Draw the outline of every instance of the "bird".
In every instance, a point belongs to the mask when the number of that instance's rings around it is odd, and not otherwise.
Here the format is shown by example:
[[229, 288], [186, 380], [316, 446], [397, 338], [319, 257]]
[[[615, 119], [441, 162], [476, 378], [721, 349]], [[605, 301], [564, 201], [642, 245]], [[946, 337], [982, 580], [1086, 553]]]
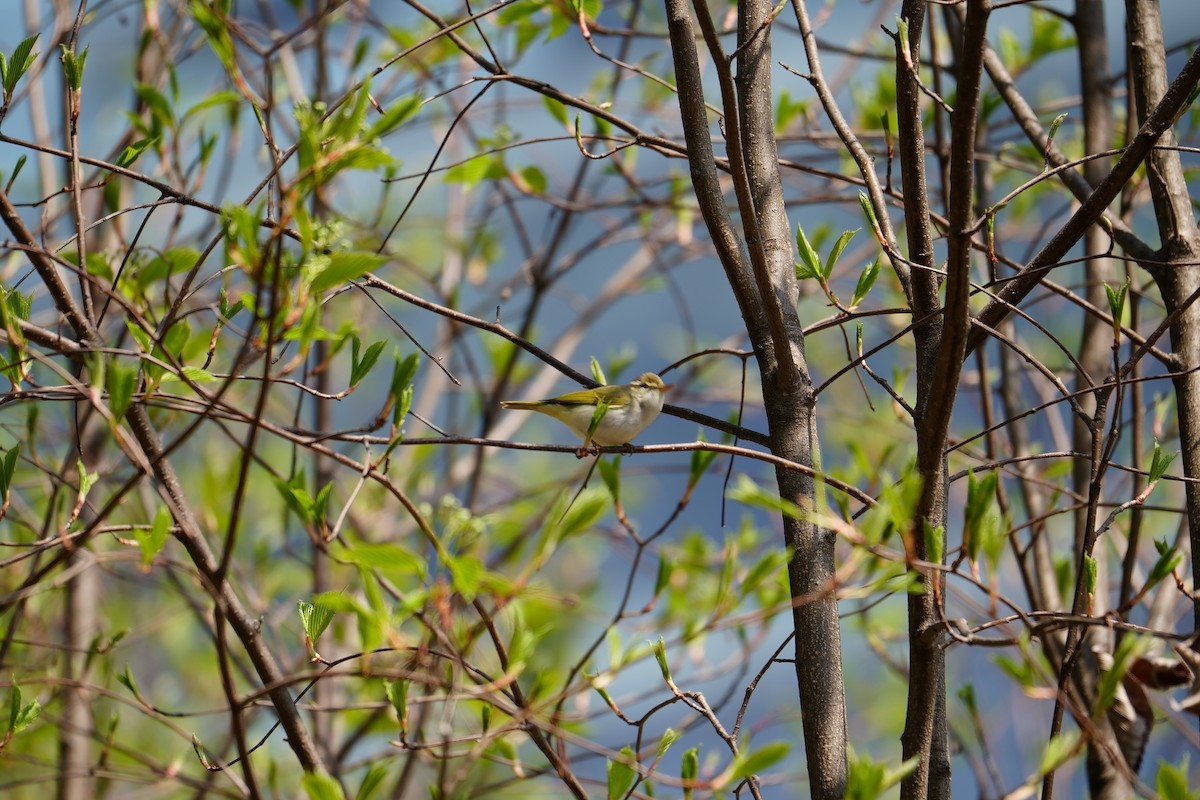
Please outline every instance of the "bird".
[[[581, 459], [587, 452], [590, 445], [631, 447], [630, 442], [660, 414], [665, 394], [672, 386], [663, 382], [659, 375], [646, 371], [628, 384], [603, 385], [592, 389], [585, 389], [538, 401], [502, 400], [501, 406], [508, 409], [536, 411], [558, 419], [583, 439], [583, 445], [576, 453]], [[607, 406], [604, 415], [589, 434], [598, 406], [602, 403]]]

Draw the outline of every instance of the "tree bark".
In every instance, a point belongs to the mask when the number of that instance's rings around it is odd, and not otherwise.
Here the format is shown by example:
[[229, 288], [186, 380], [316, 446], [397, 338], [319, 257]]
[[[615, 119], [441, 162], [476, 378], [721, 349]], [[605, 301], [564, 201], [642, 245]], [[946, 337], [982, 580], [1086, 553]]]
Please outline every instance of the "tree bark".
[[[744, 320], [760, 368], [772, 453], [811, 467], [816, 449], [815, 397], [805, 358], [803, 330], [796, 312], [797, 293], [789, 224], [784, 206], [774, 134], [770, 72], [770, 3], [754, 0], [739, 5], [738, 73], [734, 92], [707, 7], [695, 8], [720, 79], [730, 160], [742, 229], [741, 236], [731, 220], [716, 170], [690, 13], [684, 0], [667, 0], [668, 22], [692, 180], [700, 208]], [[837, 603], [833, 584], [835, 535], [818, 527], [811, 518], [783, 518], [786, 544], [794, 553], [789, 565], [789, 582], [793, 599], [797, 682], [801, 701], [811, 797], [831, 800], [844, 796], [846, 781], [846, 724]], [[776, 471], [780, 494], [808, 513], [814, 510], [815, 481], [807, 475], [782, 470]]]

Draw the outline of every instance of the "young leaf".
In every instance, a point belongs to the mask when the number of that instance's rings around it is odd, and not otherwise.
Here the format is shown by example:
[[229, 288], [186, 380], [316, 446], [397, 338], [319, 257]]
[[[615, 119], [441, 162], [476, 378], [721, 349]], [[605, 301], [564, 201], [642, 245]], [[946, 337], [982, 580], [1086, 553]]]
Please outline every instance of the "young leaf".
[[729, 782], [738, 782], [747, 777], [758, 773], [785, 758], [790, 748], [789, 743], [780, 741], [771, 743], [759, 749], [740, 754], [735, 759], [729, 770]]
[[35, 698], [28, 703], [24, 703], [22, 693], [18, 684], [14, 681], [10, 688], [10, 708], [8, 728], [8, 738], [21, 732], [34, 722], [40, 716], [41, 708], [40, 702]]
[[611, 459], [599, 459], [598, 466], [601, 477], [611, 496], [615, 505], [620, 502], [620, 471], [621, 455], [619, 453]]
[[1155, 780], [1156, 788], [1162, 800], [1200, 800], [1200, 794], [1189, 789], [1189, 773], [1188, 754], [1184, 753], [1181, 764], [1176, 765], [1160, 760]]
[[345, 800], [345, 796], [338, 781], [324, 771], [306, 772], [302, 779], [302, 785], [307, 795], [310, 800]]
[[413, 353], [402, 359], [398, 349], [394, 354], [394, 363], [390, 389], [390, 399], [393, 405], [392, 425], [399, 429], [408, 412], [411, 401], [413, 389], [412, 383], [419, 365], [419, 358], [417, 353]]
[[589, 442], [598, 428], [607, 413], [609, 406], [605, 401], [598, 402], [589, 424], [586, 441]]
[[668, 726], [665, 730], [657, 746], [655, 759], [660, 759], [666, 752], [671, 745], [679, 738], [679, 734], [673, 729]]
[[609, 759], [607, 765], [607, 800], [619, 800], [625, 797], [632, 787], [637, 775], [633, 765], [636, 761], [636, 756], [630, 746], [624, 746], [616, 760]]
[[1094, 556], [1085, 553], [1084, 560], [1084, 574], [1085, 588], [1088, 595], [1093, 595], [1095, 591], [1097, 578], [1098, 563]]
[[[302, 600], [298, 601], [299, 614], [303, 630], [307, 639], [313, 644], [327, 628], [334, 618], [336, 607], [343, 600], [339, 592], [318, 594], [313, 603], [308, 603]], [[330, 594], [335, 596], [331, 598], [326, 597]]]
[[802, 227], [798, 225], [796, 237], [798, 261], [795, 266], [797, 278], [802, 280], [822, 277], [822, 269], [819, 257], [807, 238]]
[[697, 778], [699, 770], [699, 745], [686, 750], [682, 756], [680, 774], [683, 785], [685, 800], [690, 800], [694, 795], [694, 784]]
[[385, 691], [388, 699], [396, 713], [401, 728], [402, 734], [407, 732], [408, 708], [408, 693], [409, 681], [402, 679], [399, 679], [385, 683]]
[[137, 371], [117, 361], [113, 361], [109, 366], [105, 376], [106, 387], [109, 398], [109, 407], [115, 421], [120, 422], [130, 406], [137, 379]]
[[851, 239], [860, 229], [844, 231], [836, 241], [825, 263], [823, 273], [824, 278], [828, 280], [838, 259]]
[[360, 784], [359, 788], [355, 795], [355, 800], [370, 800], [387, 775], [390, 765], [385, 762], [375, 764], [370, 768]]
[[[689, 468], [688, 486], [691, 487], [695, 485], [713, 462], [718, 454], [714, 451], [704, 450], [696, 450], [691, 453]], [[698, 441], [706, 441], [702, 431], [698, 436]]]
[[311, 279], [310, 287], [312, 292], [320, 294], [332, 288], [361, 277], [387, 261], [387, 256], [369, 252], [342, 252], [330, 254], [328, 261]]
[[1069, 114], [1064, 112], [1056, 117], [1051, 123], [1047, 134], [1046, 149], [1047, 154], [1044, 161], [1045, 168], [1049, 168], [1050, 162], [1048, 153], [1059, 128]]
[[851, 309], [855, 308], [860, 305], [869, 293], [881, 271], [881, 262], [878, 257], [872, 262], [866, 266], [860, 275], [855, 288], [850, 306]]
[[1105, 281], [1104, 286], [1112, 318], [1114, 338], [1118, 338], [1130, 282], [1128, 278], [1118, 289], [1114, 289]]
[[3, 93], [6, 102], [14, 92], [17, 84], [39, 54], [33, 52], [33, 48], [40, 33], [23, 39], [13, 51], [11, 58], [5, 63], [0, 56], [0, 81], [3, 85]]
[[1078, 731], [1070, 730], [1054, 736], [1047, 743], [1038, 772], [1039, 775], [1044, 775], [1055, 769], [1073, 756], [1080, 743], [1080, 735]]
[[880, 244], [884, 243], [882, 231], [880, 227], [873, 207], [867, 194], [860, 191], [858, 195], [860, 206], [873, 231]]
[[1148, 478], [1148, 482], [1152, 484], [1160, 480], [1178, 453], [1167, 455], [1164, 454], [1157, 439], [1154, 444]]
[[923, 524], [926, 555], [928, 560], [933, 563], [941, 563], [944, 557], [945, 531], [944, 526], [932, 526], [927, 518], [922, 519]]
[[7, 504], [9, 499], [9, 493], [11, 489], [19, 455], [20, 447], [17, 445], [4, 452], [3, 456], [0, 460], [0, 504]]
[[603, 370], [597, 359], [593, 355], [590, 359], [590, 366], [593, 377], [599, 384], [603, 385], [608, 384]]
[[371, 371], [387, 343], [384, 339], [371, 344], [360, 359], [361, 341], [356, 334], [352, 339], [352, 361], [350, 387], [356, 387]]
[[80, 91], [85, 64], [88, 54], [89, 47], [85, 47], [83, 54], [78, 54], [61, 44], [65, 75], [69, 86], [74, 92]]
[[381, 137], [395, 130], [411, 118], [421, 109], [422, 99], [419, 95], [412, 95], [392, 104], [392, 107], [385, 112], [382, 117], [372, 124], [364, 138], [369, 140]]
[[158, 137], [144, 137], [125, 147], [118, 156], [115, 162], [118, 167], [126, 168], [133, 164], [144, 151], [155, 145], [158, 141]]
[[1174, 572], [1183, 559], [1183, 555], [1173, 546], [1168, 544], [1165, 539], [1155, 539], [1154, 545], [1159, 555], [1155, 563], [1149, 572], [1146, 582], [1146, 589], [1152, 588]]
[[660, 635], [657, 641], [651, 644], [654, 655], [663, 677], [666, 682], [671, 683], [672, 681], [670, 669], [667, 659], [663, 637]]
[[170, 511], [164, 506], [159, 506], [152, 524], [148, 530], [143, 528], [135, 528], [134, 532], [142, 558], [142, 566], [144, 570], [148, 571], [154, 559], [163, 548], [170, 534], [172, 519]]

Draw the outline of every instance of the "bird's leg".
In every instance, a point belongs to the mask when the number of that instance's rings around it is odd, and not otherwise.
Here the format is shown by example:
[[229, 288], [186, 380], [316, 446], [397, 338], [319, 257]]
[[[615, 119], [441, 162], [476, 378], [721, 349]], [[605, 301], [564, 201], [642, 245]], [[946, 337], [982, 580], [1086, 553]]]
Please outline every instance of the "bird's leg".
[[[592, 449], [592, 434], [589, 433], [586, 437], [583, 437], [583, 446], [579, 449], [575, 451], [575, 458], [582, 458], [588, 455], [588, 451]], [[599, 446], [595, 448], [599, 451]]]
[[622, 447], [622, 452], [626, 455], [632, 455], [634, 451], [634, 447], [631, 442], [626, 442]]

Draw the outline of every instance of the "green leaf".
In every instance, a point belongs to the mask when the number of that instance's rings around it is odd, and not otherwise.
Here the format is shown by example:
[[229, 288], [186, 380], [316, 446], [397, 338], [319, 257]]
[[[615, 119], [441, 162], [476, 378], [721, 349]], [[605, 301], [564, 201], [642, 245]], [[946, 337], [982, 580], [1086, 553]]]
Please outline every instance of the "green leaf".
[[311, 604], [302, 600], [298, 601], [298, 611], [304, 633], [308, 640], [314, 644], [332, 621], [339, 606], [344, 606], [346, 598], [339, 592], [326, 592], [317, 596]]
[[875, 212], [868, 195], [864, 192], [860, 191], [858, 195], [860, 206], [873, 231], [878, 238], [882, 238], [882, 230], [879, 225]]
[[143, 353], [149, 353], [151, 350], [151, 341], [150, 334], [145, 330], [134, 320], [126, 318], [125, 323], [127, 329], [136, 342]]
[[1133, 635], [1126, 635], [1121, 639], [1117, 649], [1112, 655], [1112, 663], [1109, 668], [1101, 670], [1093, 708], [1096, 715], [1112, 707], [1118, 688], [1135, 660], [1143, 655], [1148, 651], [1150, 643], [1147, 639]]
[[1071, 758], [1078, 748], [1080, 743], [1080, 733], [1075, 730], [1069, 730], [1051, 737], [1043, 753], [1038, 772], [1038, 776], [1044, 776], [1064, 763]]
[[120, 167], [126, 168], [133, 164], [142, 153], [154, 145], [158, 142], [158, 137], [144, 137], [125, 147], [116, 159], [115, 164]]
[[[1064, 112], [1056, 117], [1051, 123], [1047, 134], [1046, 147], [1047, 153], [1061, 125], [1069, 115]], [[1044, 165], [1049, 166], [1049, 156], [1047, 154]]]
[[310, 288], [316, 294], [359, 278], [377, 268], [387, 261], [387, 257], [381, 254], [361, 251], [334, 253], [328, 257], [328, 262], [310, 280]]
[[596, 358], [593, 355], [590, 359], [590, 367], [593, 378], [596, 382], [602, 385], [606, 385], [608, 382], [602, 367]]
[[126, 664], [123, 671], [115, 676], [117, 681], [124, 686], [136, 697], [140, 696], [140, 692], [138, 688], [130, 666]]
[[39, 701], [35, 698], [28, 703], [24, 703], [22, 693], [18, 684], [14, 681], [10, 688], [10, 718], [7, 730], [10, 735], [16, 735], [20, 733], [36, 721], [39, 716], [42, 708]]
[[484, 180], [495, 180], [507, 176], [507, 170], [502, 157], [497, 154], [492, 154], [474, 157], [464, 162], [455, 165], [446, 170], [443, 180], [448, 183], [460, 183], [465, 185], [469, 190]]
[[740, 754], [736, 757], [729, 771], [729, 783], [736, 783], [748, 777], [759, 773], [785, 758], [789, 752], [790, 746], [787, 742], [773, 742], [759, 749]]
[[545, 195], [548, 185], [548, 180], [543, 170], [535, 165], [530, 165], [521, 169], [520, 175], [527, 186], [528, 190], [534, 194]]
[[664, 680], [669, 683], [672, 683], [671, 673], [666, 654], [664, 641], [662, 636], [660, 635], [656, 642], [651, 643], [652, 650], [659, 667]]
[[1152, 484], [1155, 483], [1161, 479], [1178, 453], [1167, 455], [1164, 454], [1158, 441], [1155, 440], [1152, 453], [1151, 464], [1149, 471], [1148, 482]]
[[134, 282], [140, 291], [180, 272], [185, 272], [195, 266], [200, 257], [200, 253], [189, 247], [172, 247], [161, 255], [157, 255], [138, 271]]
[[801, 508], [794, 502], [781, 498], [778, 494], [762, 488], [756, 484], [746, 474], [740, 474], [735, 486], [728, 491], [730, 499], [747, 505], [761, 508], [796, 519], [802, 518]]
[[413, 353], [402, 359], [397, 349], [394, 356], [394, 364], [390, 390], [390, 398], [393, 405], [392, 424], [399, 431], [411, 405], [413, 390], [412, 382], [419, 364], [418, 354]]
[[1192, 792], [1189, 788], [1189, 759], [1188, 754], [1184, 753], [1181, 762], [1178, 766], [1160, 759], [1155, 780], [1157, 790], [1162, 800], [1200, 800], [1200, 792]]
[[427, 570], [426, 560], [397, 544], [384, 542], [379, 543], [359, 542], [349, 546], [341, 546], [333, 550], [337, 557], [349, 563], [367, 568], [419, 578], [423, 578]]
[[999, 517], [995, 502], [998, 480], [998, 473], [992, 471], [985, 474], [982, 479], [977, 479], [974, 472], [968, 473], [968, 496], [964, 509], [963, 540], [969, 557], [972, 561], [976, 561], [981, 544], [990, 537], [991, 529], [996, 528]]
[[933, 563], [941, 563], [944, 558], [945, 536], [945, 526], [932, 526], [927, 517], [922, 519], [926, 556], [927, 560]]
[[0, 461], [0, 503], [7, 503], [19, 457], [20, 447], [17, 445], [5, 451]]
[[79, 476], [79, 497], [84, 498], [99, 479], [99, 473], [88, 473], [86, 467], [81, 459], [77, 459], [76, 465]]
[[[693, 486], [696, 484], [716, 458], [717, 454], [715, 451], [705, 450], [693, 450], [690, 457], [688, 486]], [[702, 431], [698, 436], [698, 441], [706, 441]]]
[[[568, 114], [567, 107], [557, 100], [546, 95], [542, 95], [543, 104], [554, 119], [566, 128], [570, 129], [570, 124]], [[513, 8], [513, 5], [508, 8]]]
[[679, 738], [679, 734], [673, 728], [667, 727], [664, 732], [658, 743], [656, 751], [656, 760], [661, 758], [667, 751], [672, 744]]
[[159, 506], [152, 524], [149, 529], [139, 527], [134, 529], [135, 536], [142, 558], [142, 564], [144, 568], [150, 567], [155, 557], [160, 553], [169, 537], [172, 523], [172, 515], [166, 506]]
[[472, 600], [478, 595], [488, 571], [485, 564], [476, 557], [467, 555], [458, 556], [446, 555], [445, 560], [446, 566], [451, 575], [452, 584], [456, 592], [468, 601]]
[[422, 105], [422, 97], [418, 95], [413, 95], [394, 102], [391, 106], [378, 120], [373, 123], [367, 132], [365, 139], [375, 139], [391, 133], [417, 114]]
[[845, 796], [846, 800], [876, 800], [889, 788], [899, 782], [918, 767], [920, 759], [915, 757], [901, 764], [896, 768], [889, 768], [886, 762], [875, 761], [867, 755], [858, 755], [851, 747], [848, 756], [848, 767]]
[[630, 746], [626, 746], [621, 749], [618, 759], [609, 759], [607, 763], [607, 800], [618, 800], [625, 797], [632, 787], [637, 776], [637, 772], [633, 766], [636, 762], [636, 756]]
[[608, 403], [601, 400], [598, 402], [591, 418], [587, 432], [587, 440], [590, 441], [595, 432], [599, 427], [603, 419], [606, 415], [609, 407]]
[[1088, 595], [1093, 595], [1095, 592], [1097, 580], [1098, 563], [1094, 556], [1085, 553], [1084, 560], [1084, 575], [1085, 589]]
[[364, 777], [355, 796], [355, 800], [370, 800], [371, 797], [381, 785], [388, 772], [389, 766], [387, 763], [375, 763], [368, 771]]
[[60, 46], [63, 52], [62, 56], [64, 65], [64, 71], [69, 87], [76, 92], [80, 90], [89, 47], [85, 47], [83, 54], [77, 54], [64, 44]]
[[598, 467], [602, 480], [607, 488], [615, 505], [620, 502], [620, 465], [622, 456], [618, 454], [611, 459], [603, 458], [598, 461]]
[[310, 800], [346, 800], [340, 785], [334, 778], [324, 771], [318, 772], [306, 772], [302, 779], [302, 785]]
[[592, 489], [581, 492], [567, 511], [558, 525], [558, 534], [560, 539], [581, 533], [594, 525], [607, 510], [609, 506], [609, 498], [606, 492], [600, 490]]
[[797, 252], [799, 260], [795, 266], [797, 278], [802, 280], [822, 277], [822, 268], [818, 255], [810, 243], [802, 227], [798, 225], [796, 234]]
[[693, 798], [694, 787], [693, 785], [697, 778], [699, 770], [699, 762], [698, 755], [700, 747], [696, 746], [685, 751], [682, 757], [680, 774], [684, 787], [684, 797], [688, 799]]
[[287, 479], [279, 478], [273, 478], [274, 485], [289, 508], [303, 520], [311, 523], [315, 522], [315, 502], [306, 486], [305, 474], [302, 470]]
[[20, 79], [32, 64], [38, 54], [33, 52], [33, 48], [40, 33], [23, 39], [14, 49], [11, 58], [5, 63], [0, 57], [0, 80], [3, 84], [4, 95], [6, 99], [12, 95]]
[[860, 305], [867, 296], [872, 288], [881, 270], [881, 260], [877, 258], [863, 269], [863, 271], [859, 276], [850, 306], [851, 309], [855, 308]]
[[405, 679], [397, 679], [397, 680], [385, 682], [385, 693], [397, 716], [402, 732], [407, 732], [408, 706], [408, 695], [409, 681]]
[[828, 280], [838, 259], [851, 239], [860, 229], [844, 231], [836, 241], [829, 255], [826, 260], [823, 272], [823, 276]]
[[978, 708], [974, 686], [970, 683], [966, 683], [958, 690], [957, 695], [967, 708], [969, 713], [973, 716], [977, 716]]
[[368, 375], [376, 363], [387, 342], [386, 340], [381, 340], [371, 344], [361, 358], [359, 357], [361, 342], [356, 334], [352, 339], [352, 362], [350, 386], [355, 387]]
[[1146, 582], [1146, 589], [1152, 588], [1174, 572], [1183, 560], [1183, 555], [1173, 546], [1168, 544], [1165, 539], [1155, 539], [1154, 545], [1159, 555], [1148, 575]]
[[12, 173], [5, 186], [5, 191], [10, 192], [18, 177], [27, 161], [27, 156], [22, 153], [17, 159], [14, 165]]
[[1105, 281], [1104, 286], [1113, 320], [1112, 324], [1113, 326], [1114, 336], [1118, 335], [1124, 312], [1127, 295], [1130, 285], [1130, 280], [1127, 278], [1123, 284], [1117, 289], [1114, 289]]
[[195, 383], [211, 383], [217, 380], [216, 376], [200, 367], [183, 366], [180, 370], [178, 374], [171, 373], [163, 377], [163, 382], [178, 381], [186, 380]]
[[185, 111], [182, 118], [187, 119], [207, 109], [219, 106], [225, 106], [232, 110], [236, 110], [242, 100], [242, 96], [232, 89], [224, 91], [219, 91], [209, 94]]
[[175, 129], [174, 109], [171, 101], [154, 86], [150, 84], [138, 83], [135, 88], [140, 100], [144, 103], [149, 111], [153, 123], [149, 128], [157, 135], [164, 128]]

